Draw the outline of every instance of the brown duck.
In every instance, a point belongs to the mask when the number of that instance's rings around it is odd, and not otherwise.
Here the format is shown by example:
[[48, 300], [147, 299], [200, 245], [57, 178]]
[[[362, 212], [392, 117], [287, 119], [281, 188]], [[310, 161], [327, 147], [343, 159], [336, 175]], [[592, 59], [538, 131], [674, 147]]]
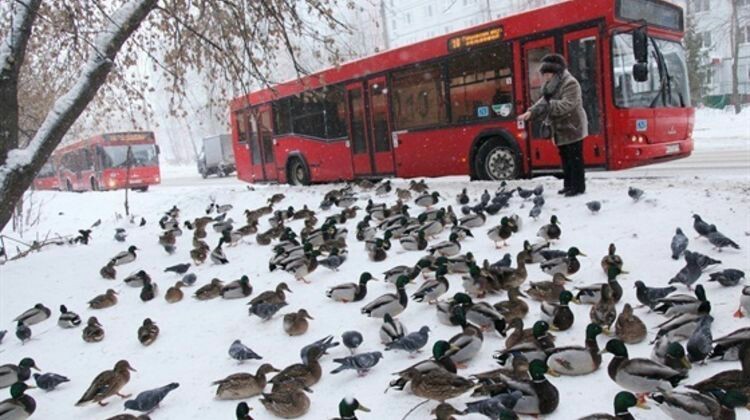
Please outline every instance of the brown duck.
[[180, 289], [186, 285], [181, 281], [177, 281], [174, 286], [170, 287], [165, 294], [165, 300], [169, 303], [174, 303], [178, 302], [182, 300], [184, 296], [184, 292]]
[[199, 300], [208, 300], [216, 298], [220, 296], [223, 285], [223, 282], [217, 278], [213, 278], [209, 284], [205, 285], [200, 288], [195, 292], [194, 297]]
[[262, 393], [267, 383], [266, 374], [273, 372], [280, 372], [270, 364], [266, 363], [259, 367], [255, 375], [248, 373], [238, 373], [230, 375], [223, 379], [215, 381], [211, 385], [218, 385], [216, 393], [216, 398], [220, 400], [227, 400], [246, 399], [258, 395]]
[[116, 296], [118, 294], [112, 289], [107, 289], [106, 293], [97, 296], [88, 302], [90, 309], [102, 309], [110, 307], [115, 305], [118, 300]]
[[313, 347], [307, 352], [306, 357], [303, 357], [303, 363], [299, 363], [291, 365], [285, 368], [273, 378], [269, 382], [273, 384], [273, 391], [283, 388], [287, 383], [298, 382], [308, 387], [317, 383], [320, 379], [322, 375], [322, 370], [319, 361], [324, 352], [318, 347]]
[[117, 395], [124, 399], [130, 397], [130, 395], [124, 395], [119, 392], [130, 380], [130, 371], [135, 371], [126, 360], [120, 360], [115, 365], [113, 370], [107, 370], [96, 376], [87, 390], [76, 404], [76, 406], [81, 406], [89, 402], [96, 402], [103, 407], [108, 404], [102, 401], [114, 395]]
[[561, 293], [566, 290], [565, 287], [565, 283], [573, 281], [561, 273], [555, 273], [552, 280], [550, 281], [531, 282], [529, 289], [526, 290], [526, 294], [533, 299], [538, 301], [542, 301], [550, 303], [555, 303], [559, 301], [560, 292]]
[[601, 266], [605, 274], [609, 273], [610, 267], [616, 267], [620, 270], [622, 270], [623, 262], [622, 258], [616, 254], [616, 248], [614, 243], [610, 243], [608, 250], [608, 254], [602, 258], [601, 262]]
[[283, 387], [275, 390], [270, 393], [263, 393], [260, 399], [265, 408], [276, 416], [287, 419], [302, 417], [308, 412], [310, 405], [310, 400], [304, 392], [310, 388], [304, 387], [302, 388], [298, 386], [287, 385]]
[[149, 318], [146, 318], [143, 322], [142, 326], [138, 330], [138, 339], [144, 346], [148, 346], [154, 342], [158, 336], [160, 331], [158, 326]]
[[592, 322], [601, 326], [604, 331], [608, 334], [613, 323], [615, 322], [617, 315], [614, 298], [611, 287], [607, 284], [603, 284], [601, 287], [601, 299], [595, 304], [594, 304], [590, 310], [590, 318]]
[[[508, 348], [514, 347], [522, 343], [535, 343], [536, 339], [533, 333], [533, 329], [524, 329], [524, 322], [519, 318], [512, 320], [508, 326], [508, 330], [513, 329], [513, 332], [508, 335], [505, 342], [505, 347]], [[554, 342], [556, 338], [552, 333], [547, 332], [547, 335], [552, 342]]]
[[308, 319], [312, 320], [314, 319], [305, 309], [301, 309], [297, 312], [284, 315], [283, 320], [283, 327], [285, 332], [290, 336], [298, 336], [304, 334], [308, 329], [309, 324]]
[[527, 314], [529, 310], [529, 305], [520, 297], [528, 297], [522, 293], [519, 288], [513, 288], [508, 291], [508, 300], [499, 302], [493, 305], [493, 306], [498, 312], [502, 314], [506, 321], [511, 321], [517, 318], [523, 319]]
[[190, 256], [193, 261], [197, 266], [205, 262], [207, 258], [210, 251], [210, 249], [207, 245], [205, 246], [200, 246], [195, 248], [190, 251]]
[[99, 322], [97, 318], [92, 316], [87, 320], [87, 326], [83, 329], [82, 333], [82, 337], [84, 341], [90, 343], [99, 342], [103, 340], [105, 334], [104, 330]]
[[280, 282], [274, 290], [269, 291], [265, 291], [253, 298], [249, 303], [251, 305], [262, 303], [270, 303], [279, 304], [286, 301], [285, 298], [285, 292], [293, 293], [289, 288], [285, 282]]
[[105, 279], [114, 280], [116, 277], [116, 270], [113, 262], [109, 261], [105, 266], [100, 269], [100, 273], [101, 277]]

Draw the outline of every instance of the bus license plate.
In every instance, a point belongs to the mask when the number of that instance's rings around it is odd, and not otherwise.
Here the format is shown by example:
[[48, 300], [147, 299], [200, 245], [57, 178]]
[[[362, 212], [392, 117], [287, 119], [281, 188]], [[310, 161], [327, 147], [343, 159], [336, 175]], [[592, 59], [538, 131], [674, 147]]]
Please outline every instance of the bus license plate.
[[666, 148], [666, 154], [674, 154], [679, 153], [680, 149], [679, 145], [677, 144], [673, 144], [675, 145], [668, 145]]

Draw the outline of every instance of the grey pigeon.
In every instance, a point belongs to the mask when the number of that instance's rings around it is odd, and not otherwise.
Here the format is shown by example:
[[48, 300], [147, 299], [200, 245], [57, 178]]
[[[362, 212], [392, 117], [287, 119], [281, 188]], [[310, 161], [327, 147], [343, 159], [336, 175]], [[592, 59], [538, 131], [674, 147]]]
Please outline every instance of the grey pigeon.
[[599, 201], [594, 200], [586, 203], [588, 210], [595, 214], [599, 212], [601, 208], [601, 202]]
[[673, 236], [671, 244], [672, 256], [673, 259], [677, 260], [687, 248], [689, 243], [688, 239], [684, 234], [681, 229], [682, 228], [677, 228], [674, 236]]
[[42, 389], [46, 391], [53, 391], [56, 387], [62, 383], [71, 381], [66, 377], [58, 374], [52, 373], [47, 373], [43, 374], [35, 373], [33, 376], [35, 380], [37, 387]]
[[255, 315], [261, 318], [262, 320], [267, 321], [272, 318], [274, 314], [278, 312], [281, 308], [287, 305], [287, 302], [274, 303], [260, 302], [250, 306], [249, 311], [249, 315]]
[[676, 287], [672, 286], [659, 288], [657, 287], [648, 287], [640, 280], [635, 282], [636, 296], [639, 302], [653, 310], [655, 306], [660, 302], [657, 301], [676, 291]]
[[325, 267], [334, 271], [338, 271], [338, 269], [346, 260], [346, 254], [340, 254], [337, 249], [336, 252], [333, 252], [325, 258], [317, 261], [321, 266]]
[[2, 344], [3, 339], [7, 333], [7, 330], [0, 330], [0, 344]]
[[505, 253], [505, 255], [499, 260], [494, 263], [489, 267], [494, 268], [510, 267], [512, 263], [512, 258], [510, 253]]
[[529, 213], [529, 217], [533, 219], [537, 219], [540, 215], [542, 210], [541, 207], [535, 205], [530, 211]]
[[188, 273], [183, 276], [181, 280], [184, 284], [188, 286], [192, 286], [197, 281], [197, 277], [196, 274], [192, 273]]
[[330, 335], [303, 347], [300, 351], [300, 355], [301, 359], [305, 360], [310, 349], [315, 348], [319, 349], [321, 354], [326, 354], [328, 349], [338, 346], [341, 343], [337, 342], [334, 342], [334, 335]]
[[386, 345], [385, 350], [391, 350], [395, 349], [404, 350], [410, 353], [418, 351], [428, 343], [430, 329], [426, 326], [424, 326], [418, 331], [410, 333]]
[[116, 228], [116, 233], [115, 231], [114, 239], [119, 242], [123, 242], [126, 240], [127, 234], [125, 229], [123, 228]]
[[714, 318], [710, 315], [706, 315], [701, 318], [698, 325], [688, 340], [687, 346], [686, 346], [688, 358], [691, 362], [701, 362], [705, 360], [713, 350], [711, 327]]
[[363, 353], [345, 357], [333, 359], [333, 361], [341, 365], [331, 371], [332, 375], [348, 369], [352, 369], [357, 370], [358, 374], [362, 375], [364, 374], [376, 365], [383, 356], [381, 352], [378, 351], [374, 352]]
[[685, 255], [686, 264], [673, 278], [669, 280], [668, 284], [680, 283], [686, 285], [688, 289], [692, 290], [692, 284], [696, 282], [700, 278], [702, 271], [696, 260], [688, 257], [687, 251]]
[[471, 207], [467, 205], [465, 205], [461, 207], [461, 213], [464, 215], [469, 215], [471, 212]]
[[716, 247], [721, 252], [722, 248], [727, 247], [731, 247], [736, 249], [740, 249], [740, 246], [720, 232], [716, 231], [710, 233], [706, 236], [710, 243]]
[[185, 263], [183, 264], [179, 264], [165, 268], [163, 272], [173, 272], [181, 275], [186, 273], [190, 267], [192, 265], [189, 263]]
[[644, 191], [638, 188], [633, 187], [629, 187], [628, 192], [628, 196], [634, 200], [635, 201], [639, 201], [642, 196], [643, 196], [644, 192]]
[[543, 207], [545, 203], [545, 200], [543, 196], [537, 196], [533, 199], [532, 203], [533, 201], [534, 206], [539, 207]]
[[717, 281], [723, 286], [728, 287], [735, 286], [745, 277], [745, 273], [743, 271], [735, 269], [726, 269], [722, 271], [710, 274], [710, 279], [707, 281]]
[[533, 190], [526, 190], [522, 188], [520, 186], [516, 188], [519, 196], [520, 197], [525, 200], [531, 197], [533, 193]]
[[492, 198], [488, 191], [487, 192], [486, 188], [481, 196], [480, 202], [483, 204], [487, 204], [491, 199]]
[[460, 413], [465, 414], [475, 413], [483, 415], [491, 419], [496, 419], [507, 418], [503, 416], [509, 410], [511, 413], [517, 402], [523, 396], [523, 392], [515, 390], [510, 393], [502, 393], [489, 398], [465, 403], [467, 408]]
[[714, 231], [716, 226], [711, 225], [704, 221], [702, 219], [698, 214], [693, 214], [694, 221], [693, 226], [695, 231], [701, 236], [705, 236]]
[[533, 194], [536, 196], [542, 196], [542, 195], [544, 191], [544, 186], [541, 184], [540, 184], [533, 189]]
[[16, 332], [15, 331], [16, 336], [22, 343], [22, 345], [26, 341], [30, 340], [31, 336], [32, 333], [30, 328], [23, 323], [23, 321], [19, 320], [17, 325]]
[[352, 354], [354, 354], [363, 341], [363, 335], [357, 331], [347, 331], [342, 334], [342, 340], [345, 346], [350, 350]]
[[125, 408], [127, 409], [144, 412], [150, 412], [157, 408], [161, 401], [173, 390], [179, 387], [178, 383], [174, 382], [165, 386], [151, 390], [144, 391], [138, 394], [135, 399], [129, 400], [124, 403]]
[[241, 362], [248, 360], [257, 359], [259, 360], [263, 358], [248, 347], [241, 343], [241, 341], [237, 338], [230, 346], [228, 353], [232, 358]]
[[721, 260], [714, 259], [706, 255], [693, 251], [689, 251], [685, 250], [685, 258], [692, 260], [703, 270], [704, 270], [712, 265], [722, 264]]

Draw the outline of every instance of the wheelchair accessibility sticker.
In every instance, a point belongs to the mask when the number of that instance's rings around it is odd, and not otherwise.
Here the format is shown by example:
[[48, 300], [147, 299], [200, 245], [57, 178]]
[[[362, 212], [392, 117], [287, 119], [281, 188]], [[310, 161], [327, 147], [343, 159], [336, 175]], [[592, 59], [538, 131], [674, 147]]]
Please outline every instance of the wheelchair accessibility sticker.
[[647, 131], [648, 127], [648, 120], [643, 119], [640, 119], [636, 120], [636, 131], [641, 132]]

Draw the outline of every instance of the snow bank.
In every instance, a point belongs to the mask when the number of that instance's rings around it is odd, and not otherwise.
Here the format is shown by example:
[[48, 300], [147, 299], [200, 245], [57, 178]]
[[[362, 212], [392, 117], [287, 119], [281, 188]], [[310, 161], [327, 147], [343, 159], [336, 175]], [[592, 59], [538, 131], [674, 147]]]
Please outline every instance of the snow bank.
[[744, 108], [740, 114], [735, 114], [733, 110], [719, 110], [710, 108], [696, 109], [694, 133], [695, 147], [698, 150], [715, 149], [734, 149], [750, 151], [750, 108]]

